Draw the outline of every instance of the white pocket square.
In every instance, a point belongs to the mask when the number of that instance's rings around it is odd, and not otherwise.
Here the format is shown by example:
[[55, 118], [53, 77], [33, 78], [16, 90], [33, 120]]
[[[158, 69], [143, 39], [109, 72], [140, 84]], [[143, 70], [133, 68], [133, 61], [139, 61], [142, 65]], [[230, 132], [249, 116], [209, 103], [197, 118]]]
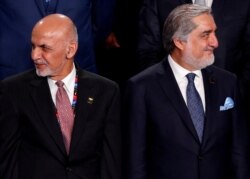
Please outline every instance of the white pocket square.
[[224, 106], [220, 106], [220, 111], [224, 111], [230, 109], [234, 107], [234, 102], [232, 98], [231, 97], [227, 97], [225, 101]]

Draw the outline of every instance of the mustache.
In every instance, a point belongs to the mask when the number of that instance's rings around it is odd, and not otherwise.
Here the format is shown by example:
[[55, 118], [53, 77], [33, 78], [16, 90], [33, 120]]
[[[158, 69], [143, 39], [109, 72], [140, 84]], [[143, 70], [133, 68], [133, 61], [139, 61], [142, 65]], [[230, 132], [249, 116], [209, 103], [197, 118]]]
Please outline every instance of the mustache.
[[43, 59], [36, 59], [38, 60], [34, 60], [35, 65], [47, 65], [47, 62]]
[[205, 51], [214, 51], [215, 49], [215, 47], [211, 46], [207, 47], [206, 46]]

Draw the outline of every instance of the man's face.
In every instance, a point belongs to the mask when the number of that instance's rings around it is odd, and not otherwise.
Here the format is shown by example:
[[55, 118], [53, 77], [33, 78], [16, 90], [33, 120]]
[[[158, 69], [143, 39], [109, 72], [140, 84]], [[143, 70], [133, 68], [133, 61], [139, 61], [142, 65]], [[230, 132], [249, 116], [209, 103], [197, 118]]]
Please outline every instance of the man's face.
[[183, 56], [182, 61], [184, 66], [188, 69], [193, 71], [194, 70], [198, 70], [210, 65], [213, 64], [214, 60], [214, 52], [213, 54], [214, 49], [218, 47], [218, 42], [215, 34], [216, 26], [212, 16], [207, 14], [203, 14], [194, 18], [193, 21], [197, 26], [188, 36], [187, 41], [184, 43], [183, 48]]
[[62, 33], [58, 32], [50, 32], [43, 29], [36, 28], [38, 29], [33, 29], [31, 43], [32, 41], [32, 50], [31, 55], [35, 65], [37, 74], [40, 76], [60, 76], [64, 69], [64, 67], [67, 61], [67, 45], [65, 41], [66, 38], [64, 38]]

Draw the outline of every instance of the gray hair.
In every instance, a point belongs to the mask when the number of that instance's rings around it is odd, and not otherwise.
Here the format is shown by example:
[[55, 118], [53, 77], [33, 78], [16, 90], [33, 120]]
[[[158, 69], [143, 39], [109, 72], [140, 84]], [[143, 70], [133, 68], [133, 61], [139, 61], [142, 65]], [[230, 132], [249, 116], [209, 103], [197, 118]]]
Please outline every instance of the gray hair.
[[78, 44], [78, 33], [77, 28], [74, 24], [73, 29], [73, 34], [74, 38], [73, 38]]
[[191, 20], [196, 17], [203, 14], [211, 14], [212, 11], [210, 7], [198, 5], [199, 4], [185, 4], [177, 7], [170, 13], [165, 21], [163, 29], [163, 45], [169, 54], [170, 53], [174, 50], [175, 46], [173, 42], [174, 37], [183, 41], [186, 41], [189, 33], [197, 27], [197, 25]]

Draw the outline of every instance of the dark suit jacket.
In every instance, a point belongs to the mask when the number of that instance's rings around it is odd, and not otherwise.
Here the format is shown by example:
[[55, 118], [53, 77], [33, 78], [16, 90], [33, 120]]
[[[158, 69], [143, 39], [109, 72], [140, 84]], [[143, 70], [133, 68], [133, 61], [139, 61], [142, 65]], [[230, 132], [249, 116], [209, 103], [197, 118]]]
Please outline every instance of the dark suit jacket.
[[[244, 118], [240, 109], [235, 75], [212, 66], [202, 70], [204, 82], [205, 96], [206, 103], [204, 132], [202, 145], [200, 143], [187, 108], [176, 81], [172, 71], [166, 59], [164, 61], [140, 73], [129, 80], [126, 99], [127, 103], [129, 124], [128, 159], [128, 179], [225, 179], [238, 178], [236, 179], [250, 178], [247, 174], [247, 131]], [[230, 97], [234, 100], [235, 108], [224, 111], [220, 111], [220, 106], [224, 105], [226, 97]]]
[[[1, 82], [0, 103], [0, 169], [1, 179], [95, 179], [120, 179], [120, 173], [121, 144], [120, 135], [119, 104], [119, 91], [117, 86], [114, 82], [90, 73], [86, 71], [78, 70], [78, 97], [76, 107], [76, 113], [69, 157], [66, 153], [62, 137], [55, 113], [55, 110], [46, 78], [38, 77], [33, 70], [28, 72], [6, 80]], [[87, 99], [90, 97], [94, 99], [92, 102]]]
[[115, 4], [115, 0], [76, 0], [72, 1], [64, 0], [51, 0], [50, 5], [46, 12], [44, 4], [44, 0], [17, 0], [13, 1], [5, 0], [1, 0], [0, 3], [0, 51], [1, 49], [0, 58], [0, 80], [6, 77], [34, 67], [30, 57], [31, 49], [31, 44], [30, 42], [32, 29], [36, 22], [48, 14], [57, 13], [61, 13], [70, 17], [77, 26], [79, 38], [79, 49], [77, 53], [76, 60], [81, 67], [89, 71], [96, 72], [93, 45], [102, 42], [110, 32], [112, 27], [113, 11]]
[[[234, 73], [244, 81], [247, 81], [250, 86], [250, 10], [250, 0], [213, 0], [212, 10], [217, 27], [217, 31], [216, 34], [219, 42], [219, 46], [215, 51], [215, 56], [216, 58], [215, 65], [221, 67]], [[166, 53], [163, 49], [162, 40], [162, 31], [165, 19], [172, 10], [179, 5], [193, 2], [190, 0], [144, 0], [144, 2], [140, 13], [139, 26], [139, 34], [138, 51], [139, 57], [140, 69], [143, 69], [162, 60]]]

